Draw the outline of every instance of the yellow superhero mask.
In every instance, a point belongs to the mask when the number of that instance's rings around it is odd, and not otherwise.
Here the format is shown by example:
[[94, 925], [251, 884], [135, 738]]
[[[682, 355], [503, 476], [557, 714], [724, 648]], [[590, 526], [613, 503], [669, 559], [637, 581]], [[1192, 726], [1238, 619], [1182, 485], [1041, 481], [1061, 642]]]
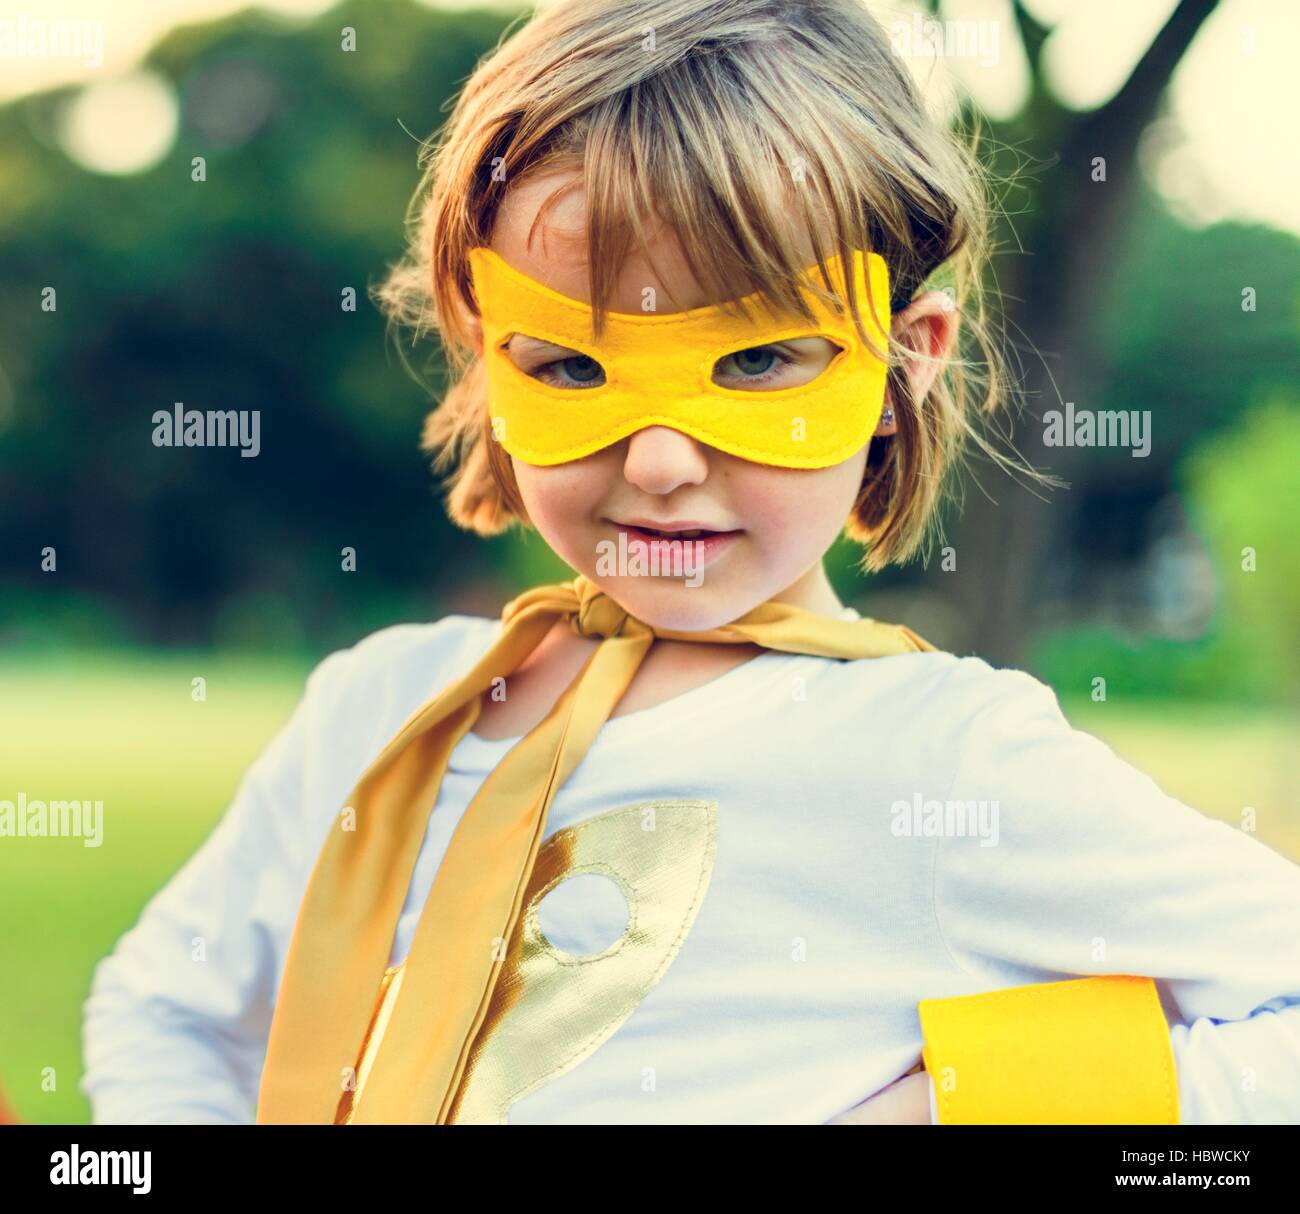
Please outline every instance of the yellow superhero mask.
[[[522, 273], [490, 249], [482, 246], [470, 250], [471, 271], [482, 323], [489, 401], [495, 436], [512, 456], [534, 465], [552, 465], [584, 457], [650, 425], [672, 426], [704, 443], [750, 461], [793, 468], [823, 468], [844, 461], [868, 444], [883, 407], [887, 367], [860, 338], [849, 315], [840, 316], [805, 286], [800, 289], [817, 319], [812, 325], [796, 315], [774, 316], [757, 295], [746, 298], [753, 314], [767, 318], [757, 324], [713, 306], [666, 314], [609, 313], [604, 334], [595, 341], [590, 306], [554, 291]], [[822, 336], [840, 348], [828, 365], [807, 383], [773, 390], [730, 388], [713, 381], [716, 363], [729, 355], [791, 338]], [[545, 383], [516, 366], [505, 346], [516, 332], [577, 351], [601, 365], [605, 381], [591, 388], [567, 388]], [[878, 349], [883, 349], [890, 324], [888, 269], [879, 254], [858, 251], [853, 254], [856, 290], [863, 324]], [[840, 256], [826, 262], [831, 284], [840, 300], [846, 298]], [[804, 272], [805, 281], [818, 281], [815, 265]]]

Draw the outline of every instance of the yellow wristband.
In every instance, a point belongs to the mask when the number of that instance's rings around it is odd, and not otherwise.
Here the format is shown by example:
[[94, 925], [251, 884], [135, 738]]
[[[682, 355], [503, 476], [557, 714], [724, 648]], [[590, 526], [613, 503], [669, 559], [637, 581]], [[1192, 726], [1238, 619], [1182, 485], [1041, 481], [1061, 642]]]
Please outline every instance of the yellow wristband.
[[1177, 1077], [1168, 1025], [1152, 978], [1111, 975], [1021, 986], [972, 995], [920, 1001], [918, 1006], [924, 1043], [922, 1059], [935, 1084], [939, 1124], [1179, 1124]]

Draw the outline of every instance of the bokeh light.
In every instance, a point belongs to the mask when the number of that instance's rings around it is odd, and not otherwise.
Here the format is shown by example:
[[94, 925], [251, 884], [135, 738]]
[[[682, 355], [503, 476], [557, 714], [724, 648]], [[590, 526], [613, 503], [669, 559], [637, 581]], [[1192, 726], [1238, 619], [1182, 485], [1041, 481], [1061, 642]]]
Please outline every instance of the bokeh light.
[[175, 93], [169, 81], [153, 72], [139, 72], [132, 75], [91, 85], [71, 99], [62, 117], [60, 141], [67, 154], [81, 166], [96, 173], [121, 175], [141, 172], [158, 163], [170, 151], [177, 134], [179, 111]]

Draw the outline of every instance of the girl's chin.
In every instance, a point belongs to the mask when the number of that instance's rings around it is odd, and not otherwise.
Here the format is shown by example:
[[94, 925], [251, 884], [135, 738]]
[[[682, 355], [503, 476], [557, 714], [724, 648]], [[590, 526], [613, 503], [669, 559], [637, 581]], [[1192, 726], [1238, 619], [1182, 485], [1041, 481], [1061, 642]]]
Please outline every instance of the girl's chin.
[[737, 618], [754, 607], [747, 596], [737, 596], [718, 583], [711, 584], [707, 577], [695, 586], [680, 578], [624, 577], [599, 579], [599, 584], [629, 613], [654, 628], [690, 632], [711, 630]]

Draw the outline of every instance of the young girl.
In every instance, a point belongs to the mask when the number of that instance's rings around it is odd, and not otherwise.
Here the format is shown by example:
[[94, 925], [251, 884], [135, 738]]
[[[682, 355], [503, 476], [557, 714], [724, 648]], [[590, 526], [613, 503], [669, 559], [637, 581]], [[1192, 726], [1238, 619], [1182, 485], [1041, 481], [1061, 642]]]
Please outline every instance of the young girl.
[[[1292, 1121], [1300, 1119], [1300, 869], [1255, 841], [1182, 805], [1062, 717], [1052, 691], [1026, 674], [935, 650], [908, 628], [866, 619], [838, 601], [822, 557], [846, 526], [875, 571], [920, 549], [959, 449], [999, 402], [999, 373], [976, 300], [987, 219], [976, 164], [926, 113], [884, 34], [855, 1], [567, 0], [516, 32], [469, 79], [429, 168], [410, 253], [380, 294], [393, 317], [437, 326], [458, 375], [425, 431], [450, 479], [449, 510], [456, 523], [485, 535], [531, 525], [578, 576], [519, 596], [496, 619], [463, 615], [384, 629], [318, 665], [292, 718], [247, 774], [219, 827], [97, 969], [85, 1013], [85, 1090], [98, 1122], [629, 1122]], [[960, 319], [987, 371], [978, 392], [956, 346]]]

